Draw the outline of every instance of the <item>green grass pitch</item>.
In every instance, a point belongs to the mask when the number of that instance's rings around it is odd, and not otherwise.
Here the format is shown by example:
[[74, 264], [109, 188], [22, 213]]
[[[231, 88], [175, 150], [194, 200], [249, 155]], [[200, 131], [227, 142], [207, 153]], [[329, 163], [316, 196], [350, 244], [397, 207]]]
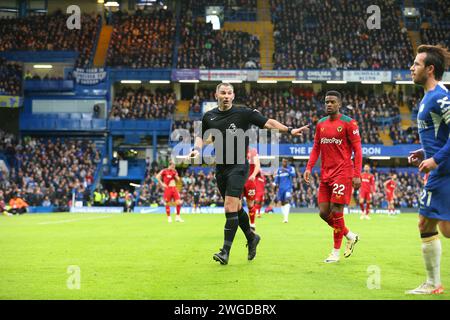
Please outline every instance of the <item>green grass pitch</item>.
[[[222, 246], [224, 215], [183, 215], [185, 222], [168, 224], [164, 214], [70, 214], [66, 213], [0, 217], [0, 299], [221, 299], [450, 299], [449, 291], [440, 296], [407, 296], [404, 291], [418, 286], [425, 278], [417, 225], [417, 214], [403, 214], [398, 216], [374, 215], [370, 221], [362, 220], [356, 215], [346, 215], [347, 226], [361, 237], [351, 258], [343, 259], [344, 239], [340, 262], [336, 264], [322, 263], [332, 248], [332, 230], [315, 214], [291, 214], [289, 223], [283, 225], [281, 215], [265, 215], [257, 221], [257, 230], [262, 238], [255, 260], [248, 262], [244, 235], [238, 230], [227, 267], [214, 262], [211, 256]], [[441, 237], [443, 248], [441, 265], [442, 281], [450, 290], [450, 240]], [[74, 276], [68, 266], [79, 266], [80, 289], [69, 289], [67, 282]], [[376, 287], [376, 270], [379, 270], [379, 290]], [[369, 289], [368, 283], [376, 288]]]

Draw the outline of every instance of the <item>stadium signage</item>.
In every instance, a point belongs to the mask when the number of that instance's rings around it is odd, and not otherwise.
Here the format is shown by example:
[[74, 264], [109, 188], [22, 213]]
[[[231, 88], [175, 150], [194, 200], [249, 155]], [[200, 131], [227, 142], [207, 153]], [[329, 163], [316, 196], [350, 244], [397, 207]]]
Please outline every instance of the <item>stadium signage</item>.
[[173, 69], [172, 72], [171, 77], [172, 81], [187, 80], [198, 80], [200, 77], [200, 73], [198, 69]]
[[[313, 148], [313, 144], [256, 144], [250, 143], [250, 147], [257, 147], [260, 156], [268, 157], [269, 156], [309, 156]], [[364, 156], [384, 156], [406, 158], [408, 157], [410, 152], [418, 149], [421, 146], [417, 144], [401, 144], [393, 146], [389, 146], [370, 144], [362, 144], [362, 151]], [[173, 156], [182, 156], [187, 154], [192, 149], [193, 145], [182, 142], [176, 146], [176, 152]], [[214, 148], [209, 146], [203, 150], [203, 156], [210, 155]], [[336, 141], [327, 141], [327, 143], [340, 143]]]
[[18, 96], [0, 95], [0, 107], [13, 108], [17, 108], [22, 106], [23, 104], [23, 98]]
[[211, 81], [221, 81], [225, 79], [228, 80], [255, 81], [257, 81], [260, 71], [256, 70], [200, 70], [200, 80]]
[[[381, 156], [400, 157], [405, 158], [409, 156], [409, 152], [413, 151], [419, 148], [420, 146], [416, 144], [404, 144], [392, 146], [376, 145], [366, 144], [365, 146], [363, 143], [362, 148], [363, 156]], [[312, 144], [295, 144], [297, 145], [289, 144], [280, 144], [278, 148], [278, 153], [275, 147], [272, 152], [271, 145], [263, 145], [259, 144], [258, 148], [260, 155], [287, 156], [309, 156], [312, 150]]]
[[84, 85], [96, 85], [105, 80], [107, 75], [106, 71], [102, 68], [97, 68], [87, 69], [77, 68], [73, 73], [77, 83]]
[[443, 82], [450, 83], [450, 72], [444, 72], [442, 80]]
[[346, 81], [353, 82], [368, 81], [372, 81], [391, 82], [392, 78], [392, 72], [390, 71], [382, 71], [362, 70], [356, 70], [352, 71], [344, 71], [343, 74], [343, 80]]
[[259, 80], [265, 79], [266, 80], [283, 80], [288, 81], [295, 80], [296, 78], [296, 71], [294, 70], [262, 70], [260, 71], [259, 72]]
[[[394, 83], [397, 81], [411, 81], [411, 75], [409, 70], [391, 70], [387, 71], [383, 70], [340, 70], [324, 69], [316, 70], [312, 69], [300, 70], [257, 70], [237, 69], [233, 70], [225, 69], [172, 69], [171, 76], [172, 81], [187, 80], [216, 81], [230, 80], [243, 81], [271, 80], [288, 81], [297, 80], [320, 81], [339, 81], [343, 80], [351, 82], [372, 81], [390, 82]], [[445, 72], [442, 81], [446, 82], [450, 82], [450, 72]], [[162, 75], [158, 77], [164, 78]]]
[[332, 70], [299, 70], [297, 72], [296, 79], [299, 80], [324, 81], [335, 80], [342, 80], [343, 75], [342, 71]]

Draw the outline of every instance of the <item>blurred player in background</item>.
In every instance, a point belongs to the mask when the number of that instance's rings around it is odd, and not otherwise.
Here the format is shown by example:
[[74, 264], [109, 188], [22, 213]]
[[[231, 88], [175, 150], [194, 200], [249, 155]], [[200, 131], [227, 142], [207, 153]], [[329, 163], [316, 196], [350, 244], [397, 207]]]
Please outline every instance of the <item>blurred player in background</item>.
[[[420, 45], [414, 62], [410, 69], [412, 78], [415, 84], [421, 85], [424, 89], [425, 95], [421, 101], [417, 119], [420, 140], [422, 145], [422, 149], [412, 152], [408, 159], [411, 164], [418, 166], [420, 173], [429, 174], [419, 201], [419, 230], [422, 241], [422, 254], [427, 275], [426, 281], [418, 287], [405, 293], [412, 294], [440, 294], [444, 292], [440, 276], [440, 261], [442, 253], [441, 242], [439, 238], [437, 226], [445, 237], [450, 238], [450, 94], [447, 88], [440, 82], [444, 72], [450, 66], [450, 53], [447, 48], [439, 46]], [[447, 266], [445, 272], [449, 271]]]
[[285, 157], [282, 160], [282, 165], [277, 171], [275, 175], [274, 183], [278, 188], [277, 199], [281, 204], [281, 208], [283, 216], [283, 222], [288, 224], [288, 219], [290, 211], [290, 201], [292, 197], [293, 189], [293, 183], [292, 179], [296, 176], [295, 167], [288, 165], [288, 161]]
[[388, 215], [394, 215], [395, 213], [395, 208], [394, 199], [396, 199], [395, 191], [397, 187], [397, 176], [396, 174], [392, 174], [390, 179], [384, 182], [385, 193], [386, 195], [386, 199], [388, 203]]
[[[304, 175], [305, 182], [309, 184], [312, 169], [320, 155], [321, 159], [321, 176], [318, 197], [320, 216], [333, 230], [334, 248], [329, 256], [324, 262], [329, 263], [339, 262], [340, 256], [340, 250], [343, 237], [347, 237], [347, 242], [344, 257], [348, 258], [352, 253], [359, 239], [358, 235], [352, 232], [346, 227], [344, 219], [344, 206], [349, 204], [352, 196], [352, 188], [359, 189], [361, 182], [362, 151], [360, 134], [356, 121], [347, 116], [341, 114], [339, 110], [341, 106], [341, 94], [336, 91], [327, 91], [325, 98], [326, 113], [329, 115], [319, 120], [316, 129], [313, 148]], [[354, 163], [351, 159], [354, 151]]]
[[164, 198], [166, 210], [166, 214], [168, 218], [168, 222], [171, 223], [172, 221], [170, 203], [172, 200], [175, 201], [176, 207], [176, 222], [185, 222], [181, 219], [180, 214], [182, 201], [181, 201], [179, 193], [176, 186], [176, 181], [181, 181], [181, 180], [175, 168], [175, 163], [170, 159], [168, 168], [162, 170], [158, 173], [156, 177], [159, 183], [163, 186], [164, 190]]
[[[247, 158], [249, 162], [250, 166], [249, 172], [249, 176], [244, 187], [244, 196], [245, 196], [249, 212], [250, 222], [250, 226], [255, 232], [255, 218], [258, 211], [260, 210], [264, 195], [264, 188], [261, 194], [261, 189], [257, 184], [261, 176], [261, 168], [258, 154], [256, 148], [250, 148], [247, 154]], [[257, 203], [259, 206], [258, 208]]]
[[198, 186], [196, 186], [194, 187], [193, 198], [193, 213], [200, 213], [200, 198], [201, 194]]
[[256, 217], [261, 218], [262, 215], [261, 210], [264, 201], [266, 179], [262, 171], [260, 171], [260, 175], [257, 177], [255, 181], [256, 185], [256, 190], [255, 209]]
[[[375, 191], [375, 179], [374, 175], [370, 173], [370, 165], [365, 163], [364, 167], [364, 171], [361, 175], [361, 186], [359, 196], [359, 202], [361, 210], [361, 214], [360, 218], [370, 220], [369, 213], [373, 194]], [[366, 209], [364, 206], [364, 202], [366, 202]]]

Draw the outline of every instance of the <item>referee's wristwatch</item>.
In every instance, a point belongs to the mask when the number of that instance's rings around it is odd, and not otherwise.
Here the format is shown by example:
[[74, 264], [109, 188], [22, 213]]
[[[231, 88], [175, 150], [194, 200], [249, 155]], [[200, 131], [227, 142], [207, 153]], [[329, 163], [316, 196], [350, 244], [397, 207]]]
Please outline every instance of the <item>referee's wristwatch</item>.
[[290, 126], [286, 127], [288, 128], [288, 132], [287, 133], [291, 135], [292, 135], [292, 131], [294, 128]]

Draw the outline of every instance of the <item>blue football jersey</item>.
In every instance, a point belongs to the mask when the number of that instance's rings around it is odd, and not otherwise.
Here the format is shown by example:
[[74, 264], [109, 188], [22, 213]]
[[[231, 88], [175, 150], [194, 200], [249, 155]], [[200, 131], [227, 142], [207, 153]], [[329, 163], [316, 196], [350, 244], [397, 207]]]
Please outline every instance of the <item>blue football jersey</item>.
[[417, 117], [418, 129], [420, 140], [425, 153], [425, 158], [433, 157], [438, 165], [438, 169], [431, 172], [432, 175], [446, 175], [450, 174], [450, 141], [449, 137], [450, 133], [450, 94], [447, 88], [440, 82], [434, 89], [427, 92], [424, 96], [420, 103]]
[[296, 173], [295, 172], [295, 168], [289, 165], [285, 168], [281, 167], [278, 168], [275, 178], [275, 182], [279, 187], [281, 189], [287, 190], [288, 189], [292, 189], [292, 178], [295, 177]]

